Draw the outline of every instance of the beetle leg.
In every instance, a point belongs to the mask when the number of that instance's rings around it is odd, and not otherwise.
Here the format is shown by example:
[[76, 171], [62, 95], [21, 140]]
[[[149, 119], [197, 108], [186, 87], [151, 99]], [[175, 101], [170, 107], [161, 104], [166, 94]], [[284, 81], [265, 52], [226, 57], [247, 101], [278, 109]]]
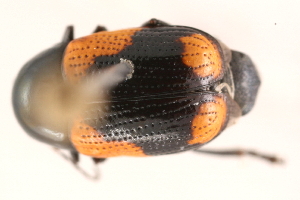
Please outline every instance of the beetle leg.
[[68, 43], [74, 39], [74, 30], [73, 26], [68, 26], [65, 31], [65, 32], [63, 36], [62, 42], [65, 43], [65, 42]]
[[79, 161], [79, 153], [76, 151], [70, 151], [71, 159], [71, 161], [75, 164], [77, 164]]
[[79, 165], [78, 166], [79, 160], [79, 153], [75, 151], [70, 151], [71, 156], [69, 156], [62, 152], [62, 150], [57, 148], [54, 148], [55, 151], [66, 160], [70, 162], [77, 170], [87, 178], [91, 179], [92, 180], [98, 180], [99, 178], [99, 171], [98, 166], [97, 164], [105, 160], [106, 159], [94, 158], [93, 157], [94, 169], [92, 173], [89, 173]]
[[240, 156], [249, 155], [255, 157], [260, 158], [273, 163], [281, 164], [284, 162], [283, 159], [279, 158], [275, 156], [269, 155], [251, 150], [241, 149], [222, 150], [208, 150], [196, 149], [195, 152], [199, 153], [203, 153], [215, 155], [226, 156]]
[[93, 157], [92, 159], [95, 164], [98, 164], [103, 162], [107, 159], [105, 158], [97, 158]]
[[103, 31], [107, 31], [107, 29], [103, 26], [99, 26], [99, 24], [93, 32], [94, 33], [100, 32]]
[[170, 26], [169, 24], [160, 20], [158, 20], [154, 18], [151, 19], [142, 25], [142, 27], [147, 27], [152, 28], [159, 27]]

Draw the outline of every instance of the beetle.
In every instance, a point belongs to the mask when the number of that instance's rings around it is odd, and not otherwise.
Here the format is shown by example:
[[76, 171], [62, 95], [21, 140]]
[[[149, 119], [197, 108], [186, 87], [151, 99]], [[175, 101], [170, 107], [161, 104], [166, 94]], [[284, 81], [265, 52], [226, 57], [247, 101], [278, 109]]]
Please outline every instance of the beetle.
[[[19, 122], [29, 135], [40, 141], [71, 152], [74, 162], [78, 162], [78, 154], [82, 154], [92, 157], [96, 163], [109, 157], [122, 156], [151, 156], [175, 153], [194, 149], [198, 149], [215, 138], [227, 127], [233, 124], [239, 117], [248, 113], [254, 105], [260, 83], [260, 79], [255, 66], [249, 57], [243, 53], [231, 50], [221, 42], [205, 32], [191, 27], [170, 25], [157, 19], [151, 19], [140, 27], [108, 32], [104, 27], [98, 26], [92, 35], [74, 39], [73, 35], [73, 27], [68, 27], [63, 38], [62, 42], [31, 59], [21, 70], [15, 82], [13, 90], [13, 105], [15, 114]], [[238, 151], [233, 151], [226, 154], [234, 154]]]

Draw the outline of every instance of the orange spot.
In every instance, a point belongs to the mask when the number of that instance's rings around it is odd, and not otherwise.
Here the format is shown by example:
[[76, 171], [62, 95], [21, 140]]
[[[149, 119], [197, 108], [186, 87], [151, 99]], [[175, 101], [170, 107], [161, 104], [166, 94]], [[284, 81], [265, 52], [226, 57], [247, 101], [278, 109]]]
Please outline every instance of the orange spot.
[[213, 138], [219, 134], [226, 120], [227, 109], [226, 102], [220, 97], [214, 97], [214, 101], [210, 102], [207, 102], [202, 104], [199, 109], [199, 113], [195, 116], [192, 122], [192, 134], [193, 138], [187, 143], [191, 144], [199, 144], [197, 143], [203, 144], [208, 142], [213, 139]]
[[142, 148], [135, 145], [135, 144], [127, 142], [118, 142], [116, 141], [112, 142], [108, 142], [103, 139], [102, 135], [90, 126], [79, 121], [76, 121], [73, 126], [71, 130], [71, 140], [77, 151], [83, 154], [94, 157], [99, 158], [103, 158], [119, 156], [147, 156], [143, 152]]
[[105, 31], [100, 32], [84, 37], [71, 41], [66, 48], [63, 60], [63, 68], [65, 75], [67, 79], [73, 82], [79, 80], [81, 76], [85, 76], [85, 70], [94, 64], [94, 59], [99, 56], [106, 56], [118, 54], [121, 51], [127, 46], [131, 45], [132, 41], [131, 37], [138, 31], [142, 28], [134, 28], [130, 29], [109, 32]]
[[184, 51], [182, 59], [183, 63], [188, 66], [193, 68], [193, 70], [198, 76], [203, 77], [212, 76], [215, 78], [219, 77], [222, 73], [222, 61], [220, 53], [216, 44], [204, 36], [199, 34], [193, 34], [193, 35], [182, 37], [179, 39], [184, 45]]

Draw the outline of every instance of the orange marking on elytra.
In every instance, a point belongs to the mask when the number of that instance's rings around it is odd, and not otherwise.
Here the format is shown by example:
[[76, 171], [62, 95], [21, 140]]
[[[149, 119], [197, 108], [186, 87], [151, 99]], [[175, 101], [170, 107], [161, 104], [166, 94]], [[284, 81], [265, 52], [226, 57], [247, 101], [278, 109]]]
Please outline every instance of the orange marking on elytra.
[[132, 44], [132, 40], [131, 36], [132, 36], [138, 31], [142, 28], [134, 28], [130, 29], [109, 32], [105, 31], [94, 33], [94, 34], [71, 41], [66, 48], [63, 59], [63, 70], [67, 79], [72, 82], [75, 82], [85, 75], [87, 70], [90, 66], [94, 64], [94, 59], [99, 56], [105, 56], [116, 55], [126, 47]]
[[182, 59], [183, 63], [189, 67], [192, 67], [195, 74], [201, 77], [213, 76], [215, 78], [219, 77], [222, 73], [222, 59], [220, 53], [216, 44], [204, 36], [199, 34], [194, 34], [189, 36], [178, 38], [183, 43], [184, 47], [184, 51], [182, 54]]
[[200, 106], [198, 114], [195, 116], [192, 122], [192, 139], [187, 142], [190, 144], [203, 144], [208, 142], [213, 139], [213, 138], [219, 134], [226, 120], [227, 108], [226, 103], [223, 98], [219, 97], [214, 97], [214, 101], [204, 103]]
[[139, 157], [146, 156], [143, 152], [142, 148], [137, 146], [133, 143], [122, 141], [121, 142], [115, 141], [108, 142], [104, 140], [102, 135], [90, 126], [86, 124], [81, 122], [78, 119], [74, 124], [71, 130], [71, 140], [76, 149], [79, 153], [93, 157], [100, 158], [105, 158], [119, 156], [135, 156]]

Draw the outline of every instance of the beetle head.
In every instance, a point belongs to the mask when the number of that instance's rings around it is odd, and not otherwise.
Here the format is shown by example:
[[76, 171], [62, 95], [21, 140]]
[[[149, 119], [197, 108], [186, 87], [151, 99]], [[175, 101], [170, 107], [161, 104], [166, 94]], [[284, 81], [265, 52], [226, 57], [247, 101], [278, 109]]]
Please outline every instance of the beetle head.
[[242, 115], [244, 115], [251, 111], [254, 105], [257, 95], [259, 87], [261, 82], [259, 76], [259, 75], [254, 64], [251, 60], [250, 57], [240, 52], [234, 51], [232, 51], [232, 59], [230, 63], [233, 78], [235, 87], [235, 92], [234, 99], [238, 104], [240, 107], [242, 111]]
[[226, 71], [223, 82], [224, 81], [227, 85], [229, 89], [227, 91], [232, 94], [230, 96], [236, 101], [240, 108], [243, 116], [244, 115], [251, 111], [254, 105], [257, 95], [260, 84], [261, 83], [258, 72], [255, 66], [250, 57], [243, 53], [235, 51], [229, 49], [226, 45], [219, 41], [223, 53], [223, 57], [225, 65]]

